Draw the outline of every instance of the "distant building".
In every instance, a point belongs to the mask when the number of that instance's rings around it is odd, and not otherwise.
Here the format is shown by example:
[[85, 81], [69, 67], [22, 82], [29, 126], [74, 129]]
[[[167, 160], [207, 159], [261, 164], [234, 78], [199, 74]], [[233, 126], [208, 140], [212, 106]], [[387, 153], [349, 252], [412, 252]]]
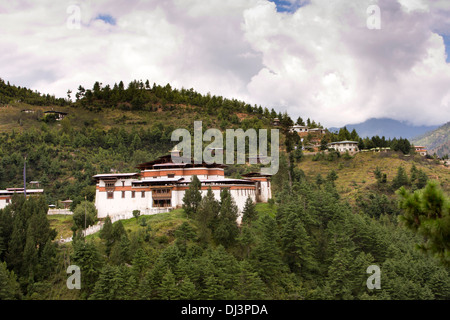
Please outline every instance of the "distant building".
[[290, 130], [298, 133], [306, 133], [308, 132], [308, 128], [307, 126], [295, 125], [290, 127]]
[[[0, 190], [0, 209], [4, 208], [11, 203], [13, 195], [16, 194], [24, 194], [24, 189], [22, 188], [8, 188], [5, 190]], [[26, 189], [26, 193], [27, 197], [34, 195], [38, 195], [43, 193], [44, 189]]]
[[347, 152], [354, 153], [359, 151], [358, 146], [358, 142], [354, 141], [341, 141], [337, 142], [333, 142], [328, 144], [328, 148], [332, 148], [339, 152]]
[[61, 201], [62, 204], [64, 209], [69, 209], [73, 202], [73, 201], [69, 199], [67, 200]]
[[278, 118], [274, 118], [272, 124], [275, 126], [279, 126], [280, 124], [280, 120]]
[[427, 154], [427, 149], [423, 146], [414, 146], [415, 150], [415, 152], [421, 154], [419, 155], [426, 156]]
[[311, 128], [313, 129], [309, 129], [309, 132], [313, 134], [319, 134], [323, 135], [326, 134], [326, 130], [321, 128]]
[[296, 125], [295, 125], [290, 127], [290, 131], [292, 132], [296, 132], [298, 133], [300, 137], [304, 137], [308, 135], [309, 134], [313, 135], [312, 136], [320, 139], [319, 137], [326, 134], [326, 129], [320, 128], [309, 128], [308, 126]]
[[50, 110], [52, 111], [45, 111], [44, 114], [47, 115], [54, 115], [56, 120], [59, 121], [63, 119], [68, 113], [56, 111]]

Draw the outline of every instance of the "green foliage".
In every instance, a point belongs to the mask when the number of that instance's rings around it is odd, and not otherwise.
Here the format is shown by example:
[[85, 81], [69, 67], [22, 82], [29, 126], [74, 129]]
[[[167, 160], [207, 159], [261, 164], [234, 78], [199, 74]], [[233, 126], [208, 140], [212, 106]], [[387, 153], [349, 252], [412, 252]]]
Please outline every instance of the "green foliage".
[[83, 201], [77, 205], [73, 213], [72, 219], [73, 217], [74, 226], [78, 229], [84, 229], [90, 226], [95, 224], [97, 221], [97, 210], [94, 203], [89, 201]]
[[399, 189], [400, 187], [409, 185], [409, 180], [406, 172], [404, 168], [405, 167], [400, 166], [399, 168], [398, 166], [397, 174], [394, 178], [392, 182], [392, 188], [395, 190]]
[[94, 289], [96, 282], [97, 281], [103, 266], [103, 262], [101, 258], [100, 253], [97, 248], [93, 243], [78, 240], [73, 242], [73, 251], [72, 258], [73, 264], [78, 266], [80, 268], [82, 277], [81, 279], [82, 285], [81, 290], [87, 295], [91, 294]]
[[134, 298], [134, 289], [136, 285], [134, 276], [132, 277], [130, 269], [125, 266], [114, 266], [106, 264], [101, 270], [98, 277], [98, 281], [95, 282], [95, 286], [92, 294], [88, 299], [97, 300], [129, 300]]
[[211, 234], [211, 230], [212, 228], [220, 208], [220, 203], [216, 200], [211, 188], [208, 188], [207, 194], [202, 199], [199, 206], [197, 214], [194, 217], [198, 224], [199, 228], [199, 239], [204, 242], [207, 242]]
[[183, 208], [188, 216], [195, 215], [197, 212], [198, 207], [202, 198], [200, 190], [201, 185], [200, 181], [196, 175], [194, 175], [190, 184], [183, 197]]
[[242, 212], [242, 223], [250, 225], [255, 219], [257, 215], [256, 208], [255, 210], [255, 205], [253, 202], [253, 201], [250, 196], [248, 196], [245, 203], [244, 208]]
[[137, 219], [140, 215], [140, 210], [133, 210], [132, 215], [133, 213], [133, 216]]
[[6, 262], [2, 262], [0, 265], [0, 300], [14, 300], [21, 299], [22, 295], [19, 284], [17, 280], [16, 276], [13, 271], [9, 271], [7, 268]]
[[223, 189], [220, 194], [221, 199], [220, 204], [220, 208], [219, 213], [214, 222], [213, 237], [217, 242], [225, 247], [228, 247], [234, 243], [239, 233], [239, 230], [237, 224], [238, 213], [238, 209], [228, 189]]
[[426, 239], [425, 243], [418, 246], [424, 251], [436, 255], [445, 265], [450, 265], [450, 206], [450, 202], [436, 182], [432, 181], [427, 183], [426, 187], [422, 190], [418, 190], [413, 193], [408, 192], [403, 186], [397, 193], [400, 199], [399, 206], [404, 210], [404, 214], [400, 218], [408, 228], [416, 232], [421, 235]]

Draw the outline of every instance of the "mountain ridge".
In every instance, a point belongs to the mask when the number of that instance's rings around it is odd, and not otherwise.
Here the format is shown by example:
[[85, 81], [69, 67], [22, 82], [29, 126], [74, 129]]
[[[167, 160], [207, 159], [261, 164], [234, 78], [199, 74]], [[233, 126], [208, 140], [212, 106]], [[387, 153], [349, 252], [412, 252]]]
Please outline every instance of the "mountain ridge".
[[[420, 135], [433, 131], [440, 127], [439, 125], [433, 126], [417, 126], [408, 124], [406, 121], [400, 121], [388, 118], [371, 118], [361, 123], [344, 125], [350, 131], [354, 129], [356, 130], [360, 137], [368, 137], [377, 136], [381, 137], [383, 136], [388, 139], [399, 138], [406, 138], [409, 140]], [[340, 129], [332, 126], [329, 131], [337, 131]]]
[[445, 124], [439, 127], [432, 131], [421, 134], [410, 141], [416, 145], [424, 146], [428, 149], [428, 153], [432, 155], [435, 154], [441, 158], [446, 155], [450, 154], [450, 121]]

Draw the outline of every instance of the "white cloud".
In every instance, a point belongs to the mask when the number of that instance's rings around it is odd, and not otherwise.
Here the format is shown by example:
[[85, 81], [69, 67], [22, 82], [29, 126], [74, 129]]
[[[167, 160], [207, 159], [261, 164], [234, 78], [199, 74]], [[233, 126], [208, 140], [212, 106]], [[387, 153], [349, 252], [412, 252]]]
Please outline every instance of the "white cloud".
[[248, 9], [244, 14], [246, 18], [245, 29], [247, 38], [254, 48], [263, 54], [264, 69], [254, 76], [248, 86], [250, 97], [287, 109], [291, 115], [314, 118], [328, 125], [341, 125], [363, 121], [370, 117], [389, 117], [418, 124], [439, 124], [450, 119], [447, 90], [450, 85], [450, 65], [445, 62], [445, 49], [441, 37], [431, 32], [434, 21], [430, 21], [430, 15], [422, 10], [405, 11], [401, 5], [388, 0], [377, 2], [381, 10], [381, 30], [369, 30], [366, 26], [366, 9], [373, 1], [358, 1], [352, 2], [336, 1], [330, 6], [327, 1], [317, 0], [299, 10], [293, 15], [281, 15], [276, 12], [274, 5], [262, 2], [256, 7]]
[[[292, 14], [277, 12], [275, 4], [266, 0], [202, 1], [198, 0], [146, 1], [47, 1], [12, 1], [0, 5], [0, 76], [15, 84], [64, 97], [67, 89], [76, 90], [79, 84], [90, 88], [95, 81], [112, 84], [121, 80], [126, 83], [134, 79], [148, 80], [161, 84], [170, 83], [176, 87], [193, 88], [203, 93], [207, 92], [237, 98], [281, 111], [287, 110], [295, 120], [298, 116], [309, 117], [328, 126], [337, 126], [362, 121], [370, 117], [388, 117], [420, 124], [437, 124], [450, 120], [450, 65], [445, 62], [445, 47], [441, 35], [449, 31], [449, 7], [447, 0], [427, 2], [420, 0], [338, 1], [312, 0]], [[376, 2], [381, 10], [381, 30], [369, 30], [366, 25], [367, 7]], [[71, 5], [79, 6], [81, 15], [81, 29], [67, 28], [67, 8]], [[95, 18], [101, 15], [109, 15], [116, 21], [115, 26]], [[291, 1], [295, 7], [307, 1]]]

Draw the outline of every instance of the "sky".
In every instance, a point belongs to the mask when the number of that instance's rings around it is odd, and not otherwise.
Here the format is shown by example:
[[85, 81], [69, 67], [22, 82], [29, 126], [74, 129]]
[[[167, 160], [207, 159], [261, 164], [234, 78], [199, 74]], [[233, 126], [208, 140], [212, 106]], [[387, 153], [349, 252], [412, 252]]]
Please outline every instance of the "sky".
[[299, 117], [312, 119], [327, 127], [335, 127], [362, 122], [370, 118], [390, 118], [418, 125], [438, 125], [450, 121], [450, 0], [285, 0], [281, 1], [257, 0], [55, 0], [0, 0], [0, 78], [16, 85], [65, 98], [69, 89], [75, 93], [79, 85], [90, 89], [97, 80], [103, 85], [141, 80], [164, 85], [168, 83], [177, 88], [193, 88], [198, 92], [238, 99], [289, 114], [294, 121]]

